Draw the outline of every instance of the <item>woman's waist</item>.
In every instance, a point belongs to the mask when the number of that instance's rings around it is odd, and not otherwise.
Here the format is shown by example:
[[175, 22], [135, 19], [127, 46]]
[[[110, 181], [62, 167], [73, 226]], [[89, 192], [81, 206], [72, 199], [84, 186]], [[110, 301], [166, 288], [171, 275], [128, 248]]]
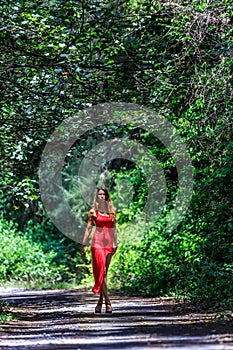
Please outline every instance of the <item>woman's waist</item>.
[[100, 229], [98, 230], [96, 229], [93, 234], [92, 240], [110, 240], [110, 241], [114, 240], [114, 235], [112, 231], [106, 230], [104, 229], [100, 230]]
[[112, 233], [114, 230], [111, 226], [99, 226], [98, 228], [97, 226], [94, 232], [102, 232], [103, 231]]

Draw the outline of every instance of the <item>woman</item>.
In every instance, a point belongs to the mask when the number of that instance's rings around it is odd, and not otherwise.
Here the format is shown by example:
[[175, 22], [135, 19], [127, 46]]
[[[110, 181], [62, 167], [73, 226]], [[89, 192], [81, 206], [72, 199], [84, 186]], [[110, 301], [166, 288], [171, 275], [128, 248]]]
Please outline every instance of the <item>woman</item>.
[[116, 222], [116, 211], [112, 204], [108, 190], [105, 188], [99, 188], [97, 191], [94, 202], [94, 208], [89, 211], [87, 228], [84, 234], [81, 250], [82, 257], [85, 257], [85, 246], [94, 226], [96, 226], [92, 239], [91, 245], [92, 261], [93, 273], [95, 282], [92, 292], [100, 294], [98, 302], [95, 308], [95, 313], [101, 313], [103, 298], [105, 299], [106, 309], [106, 313], [112, 313], [112, 307], [108, 294], [107, 285], [107, 274], [112, 256], [116, 251], [117, 247]]

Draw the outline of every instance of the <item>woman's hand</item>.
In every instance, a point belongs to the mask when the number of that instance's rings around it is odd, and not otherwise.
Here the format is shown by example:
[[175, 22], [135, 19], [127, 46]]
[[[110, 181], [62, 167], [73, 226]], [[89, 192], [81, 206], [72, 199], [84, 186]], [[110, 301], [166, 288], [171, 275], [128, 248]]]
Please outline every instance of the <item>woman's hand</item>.
[[113, 249], [114, 253], [116, 253], [118, 246], [118, 245], [115, 241], [113, 244]]
[[85, 258], [85, 245], [82, 245], [81, 247], [81, 251], [80, 251], [82, 259], [83, 258]]

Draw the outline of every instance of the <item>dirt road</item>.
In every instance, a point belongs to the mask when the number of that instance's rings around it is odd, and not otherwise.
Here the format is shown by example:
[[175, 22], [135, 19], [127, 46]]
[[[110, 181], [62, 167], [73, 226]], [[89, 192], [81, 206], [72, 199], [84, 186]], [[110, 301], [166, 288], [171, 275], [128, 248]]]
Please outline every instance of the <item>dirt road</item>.
[[44, 291], [22, 290], [0, 290], [0, 299], [9, 303], [11, 311], [17, 316], [17, 320], [0, 325], [0, 349], [24, 350], [41, 349], [61, 349], [65, 350], [78, 349], [138, 349], [152, 349], [213, 350], [223, 350], [233, 349], [233, 323], [230, 319], [218, 318], [215, 314], [202, 312], [198, 313], [188, 308], [184, 309], [169, 298], [141, 298], [112, 295], [113, 314], [100, 313], [95, 315], [94, 310], [97, 296], [89, 292], [75, 289], [73, 290], [48, 290]]

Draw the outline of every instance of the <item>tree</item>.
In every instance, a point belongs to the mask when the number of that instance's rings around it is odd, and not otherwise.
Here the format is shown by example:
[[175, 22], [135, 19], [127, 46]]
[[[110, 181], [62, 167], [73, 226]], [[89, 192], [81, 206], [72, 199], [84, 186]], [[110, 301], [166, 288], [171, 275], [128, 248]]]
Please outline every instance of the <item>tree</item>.
[[[225, 0], [218, 2], [190, 2], [179, 0], [174, 2], [150, 1], [145, 0], [135, 1], [80, 2], [55, 0], [50, 2], [40, 1], [3, 1], [1, 12], [2, 21], [0, 38], [1, 46], [1, 99], [0, 103], [1, 115], [1, 210], [4, 216], [18, 221], [23, 229], [30, 218], [41, 217], [37, 171], [43, 149], [50, 134], [61, 122], [78, 111], [103, 102], [130, 102], [146, 106], [168, 119], [177, 129], [185, 141], [195, 167], [195, 193], [187, 221], [177, 230], [177, 235], [186, 232], [188, 238], [194, 231], [196, 236], [208, 238], [208, 243], [202, 244], [203, 251], [208, 250], [216, 263], [223, 263], [220, 251], [224, 250], [224, 259], [231, 265], [232, 217], [231, 201], [232, 185], [232, 66], [232, 6]], [[151, 136], [142, 130], [131, 130], [129, 125], [119, 131], [142, 141], [159, 156], [159, 145], [151, 141]], [[102, 130], [96, 129], [75, 145], [80, 158], [92, 143], [102, 140]], [[160, 160], [169, 173], [173, 166], [169, 156], [164, 153]], [[116, 137], [116, 130], [109, 125], [109, 137]], [[175, 260], [178, 265], [183, 263], [183, 253], [187, 254], [188, 247], [183, 250], [181, 261]], [[171, 197], [176, 194], [176, 186], [171, 187]], [[121, 164], [116, 164], [111, 167], [119, 171]], [[176, 181], [175, 170], [169, 180]], [[84, 141], [92, 139], [91, 143], [85, 145]], [[195, 228], [195, 219], [200, 223]]]

